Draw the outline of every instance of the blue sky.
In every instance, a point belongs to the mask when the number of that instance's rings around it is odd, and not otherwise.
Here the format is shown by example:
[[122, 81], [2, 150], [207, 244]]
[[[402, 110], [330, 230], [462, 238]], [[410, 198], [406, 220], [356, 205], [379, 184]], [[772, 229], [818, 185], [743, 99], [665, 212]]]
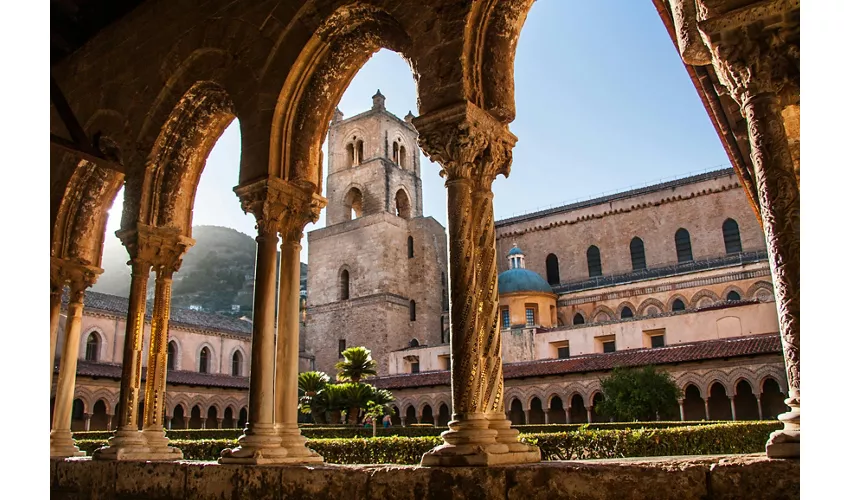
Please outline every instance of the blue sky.
[[[730, 166], [729, 161], [681, 61], [651, 1], [597, 0], [591, 2], [540, 0], [533, 5], [518, 43], [515, 65], [517, 116], [510, 129], [519, 138], [509, 179], [500, 178], [493, 184], [496, 219], [647, 184], [700, 171]], [[223, 225], [254, 235], [254, 217], [243, 214], [232, 189], [237, 183], [240, 152], [238, 127], [235, 121], [218, 141], [208, 159], [196, 197], [193, 223]], [[349, 117], [371, 107], [371, 97], [379, 87], [386, 98], [387, 109], [401, 118], [410, 110], [417, 115], [415, 82], [404, 59], [385, 49], [374, 55], [356, 75], [338, 106]], [[422, 156], [424, 212], [446, 225], [446, 196], [438, 167]], [[112, 238], [118, 226], [121, 197], [113, 205], [107, 231]], [[307, 231], [324, 226], [324, 214], [317, 224], [307, 227]], [[305, 238], [302, 261], [308, 261]]]

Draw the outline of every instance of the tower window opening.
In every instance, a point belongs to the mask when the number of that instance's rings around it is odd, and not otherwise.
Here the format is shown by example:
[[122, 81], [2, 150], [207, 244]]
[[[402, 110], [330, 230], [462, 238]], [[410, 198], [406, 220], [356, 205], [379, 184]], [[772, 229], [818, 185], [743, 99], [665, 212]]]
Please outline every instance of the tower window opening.
[[345, 196], [344, 201], [345, 212], [343, 213], [347, 220], [353, 220], [361, 217], [363, 213], [363, 196], [360, 190], [356, 187], [352, 187]]
[[411, 219], [411, 203], [409, 198], [407, 194], [403, 189], [399, 189], [396, 194], [395, 198], [396, 204], [396, 215], [405, 219]]
[[355, 165], [355, 147], [353, 143], [349, 143], [346, 147], [347, 157], [347, 163], [346, 165], [349, 169]]
[[634, 237], [630, 243], [630, 252], [633, 271], [646, 270], [646, 261], [643, 241], [638, 237]]
[[409, 307], [410, 321], [416, 321], [416, 303], [414, 300], [410, 300]]
[[394, 163], [399, 164], [399, 146], [398, 142], [394, 141], [393, 143], [392, 160]]
[[693, 261], [692, 248], [689, 233], [685, 228], [679, 228], [675, 234], [675, 244], [678, 262], [681, 263]]
[[595, 245], [591, 245], [587, 251], [587, 262], [589, 277], [595, 277], [602, 276], [601, 256], [599, 249]]
[[547, 280], [550, 285], [557, 285], [560, 283], [559, 270], [559, 264], [557, 256], [554, 254], [549, 254], [546, 258], [546, 268]]
[[98, 353], [100, 345], [99, 339], [95, 333], [91, 333], [88, 337], [86, 344], [85, 360], [94, 362], [98, 361]]
[[350, 282], [349, 271], [344, 269], [340, 274], [339, 286], [340, 294], [340, 300], [348, 300], [350, 296]]
[[412, 236], [409, 236], [407, 240], [408, 252], [408, 258], [410, 259], [414, 258], [414, 240]]
[[363, 162], [364, 150], [363, 140], [357, 140], [356, 145], [356, 150], [355, 165], [359, 166]]
[[407, 156], [406, 149], [403, 145], [399, 145], [399, 155], [398, 164], [402, 169], [407, 168]]
[[738, 224], [734, 219], [729, 218], [722, 224], [722, 230], [726, 253], [729, 254], [738, 253], [742, 251], [742, 246]]

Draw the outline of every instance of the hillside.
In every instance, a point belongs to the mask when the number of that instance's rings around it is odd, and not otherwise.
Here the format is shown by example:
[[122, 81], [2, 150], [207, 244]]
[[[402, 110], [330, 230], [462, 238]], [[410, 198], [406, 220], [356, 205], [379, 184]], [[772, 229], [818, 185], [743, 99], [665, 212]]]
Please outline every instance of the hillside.
[[[186, 254], [179, 272], [174, 275], [172, 298], [172, 307], [178, 308], [201, 307], [204, 311], [229, 313], [239, 316], [252, 312], [253, 284], [256, 244], [254, 238], [233, 229], [216, 226], [195, 226], [192, 233], [196, 243]], [[126, 263], [128, 259], [127, 253], [117, 238], [109, 238], [105, 245], [102, 266], [105, 271], [93, 288], [94, 291], [128, 297], [130, 284], [130, 269]], [[302, 289], [306, 287], [307, 264], [301, 262], [301, 277]], [[149, 281], [148, 296], [153, 294], [153, 273]], [[239, 306], [237, 311], [233, 306]]]

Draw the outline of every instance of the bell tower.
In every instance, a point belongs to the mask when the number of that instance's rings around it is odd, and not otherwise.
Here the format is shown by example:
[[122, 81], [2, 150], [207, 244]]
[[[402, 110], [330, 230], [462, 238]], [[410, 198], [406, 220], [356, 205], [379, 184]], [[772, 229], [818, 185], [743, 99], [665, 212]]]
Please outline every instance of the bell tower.
[[379, 91], [373, 96], [371, 109], [346, 119], [338, 109], [335, 113], [328, 134], [327, 226], [308, 233], [308, 286], [305, 341], [307, 353], [315, 356], [316, 369], [332, 374], [341, 351], [348, 347], [363, 346], [371, 350], [381, 376], [389, 372], [390, 352], [413, 345], [436, 345], [448, 341], [446, 287], [447, 249], [445, 228], [433, 218], [423, 216], [418, 139], [410, 113], [402, 120], [386, 110], [384, 97]]
[[374, 96], [371, 109], [347, 119], [337, 108], [330, 126], [328, 139], [327, 226], [333, 225], [380, 212], [386, 212], [408, 219], [422, 216], [422, 202], [420, 166], [417, 142], [418, 134], [411, 123], [412, 113], [403, 120], [388, 112], [385, 107], [385, 98], [379, 89]]

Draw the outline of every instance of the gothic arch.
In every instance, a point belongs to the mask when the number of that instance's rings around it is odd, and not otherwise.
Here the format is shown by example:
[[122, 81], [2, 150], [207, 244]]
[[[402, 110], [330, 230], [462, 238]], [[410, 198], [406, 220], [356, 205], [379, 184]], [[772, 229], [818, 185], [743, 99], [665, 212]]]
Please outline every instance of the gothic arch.
[[678, 298], [682, 301], [685, 306], [686, 310], [689, 306], [690, 301], [683, 295], [679, 293], [676, 293], [669, 297], [667, 301], [667, 306], [661, 312], [673, 312], [673, 304]]
[[344, 220], [352, 220], [352, 210], [354, 213], [354, 218], [359, 218], [365, 215], [364, 206], [364, 190], [363, 186], [357, 183], [352, 183], [346, 187], [343, 199], [343, 204], [344, 208], [343, 217]]
[[83, 413], [91, 413], [90, 409], [92, 408], [94, 402], [92, 392], [88, 387], [83, 387], [77, 386], [74, 390], [74, 399], [79, 399], [83, 404]]
[[732, 387], [732, 395], [737, 396], [737, 390], [739, 382], [746, 381], [754, 391], [759, 387], [757, 377], [754, 371], [744, 367], [740, 367], [732, 370], [730, 374], [730, 379]]
[[687, 372], [676, 378], [676, 382], [684, 395], [688, 385], [692, 385], [696, 387], [699, 392], [701, 397], [705, 397], [707, 390], [703, 377], [691, 372]]
[[731, 395], [733, 391], [728, 373], [718, 370], [712, 370], [702, 376], [705, 382], [704, 386], [706, 389], [706, 394], [709, 394], [711, 387], [714, 383], [719, 383], [724, 386], [727, 395]]
[[737, 292], [742, 301], [748, 297], [741, 288], [735, 285], [728, 285], [724, 290], [721, 296], [723, 301], [727, 300], [727, 295], [731, 292]]
[[394, 203], [397, 215], [403, 218], [408, 219], [412, 218], [413, 212], [412, 199], [404, 186], [401, 186], [396, 192], [394, 196]]
[[246, 354], [245, 350], [243, 349], [242, 345], [236, 345], [230, 352], [228, 359], [228, 368], [226, 373], [232, 375], [232, 363], [233, 357], [238, 351], [241, 355], [241, 361], [240, 372], [237, 376], [245, 376], [246, 370], [250, 362], [250, 358]]
[[647, 309], [651, 306], [655, 306], [658, 310], [660, 314], [666, 311], [665, 305], [659, 300], [655, 298], [646, 298], [638, 307], [637, 315], [642, 317], [647, 315]]
[[637, 308], [629, 301], [625, 301], [618, 305], [615, 319], [621, 319], [622, 312], [625, 307], [629, 307], [632, 313], [633, 317], [637, 316]]
[[606, 321], [618, 319], [618, 317], [612, 309], [605, 305], [601, 305], [596, 307], [590, 315], [590, 321], [594, 323], [600, 322], [596, 317], [602, 313], [607, 314], [610, 320], [601, 320], [602, 321]]
[[168, 338], [168, 344], [174, 343], [175, 347], [174, 366], [174, 371], [182, 370], [181, 355], [183, 349], [178, 335], [175, 335]]
[[720, 297], [714, 292], [708, 289], [704, 289], [699, 291], [692, 296], [689, 307], [693, 309], [698, 307], [700, 301], [705, 298], [709, 298], [714, 303], [721, 301]]
[[[412, 42], [404, 27], [388, 12], [367, 4], [352, 4], [327, 14], [313, 30], [313, 36], [304, 44], [293, 41], [301, 50], [296, 60], [291, 64], [281, 87], [272, 119], [272, 134], [269, 152], [269, 174], [287, 180], [292, 180], [312, 188], [316, 195], [322, 194], [321, 147], [337, 104], [350, 81], [372, 54], [381, 48], [387, 48], [406, 56], [411, 52]], [[408, 57], [414, 76], [418, 73], [415, 59]], [[271, 59], [285, 58], [286, 54], [276, 52]]]
[[561, 401], [565, 408], [567, 403], [566, 403], [562, 394], [556, 390], [551, 390], [545, 400], [546, 404], [546, 408], [551, 408], [552, 400], [557, 396]]
[[782, 376], [779, 376], [775, 373], [768, 373], [760, 377], [757, 384], [752, 387], [758, 388], [759, 393], [764, 392], [764, 384], [768, 379], [772, 379], [776, 382], [779, 387], [781, 392], [788, 395], [788, 388], [786, 378], [782, 372]]
[[200, 365], [200, 355], [204, 347], [208, 348], [210, 353], [209, 360], [209, 364], [207, 372], [210, 374], [219, 373], [219, 365], [214, 361], [218, 359], [216, 352], [211, 343], [205, 340], [200, 343], [196, 348], [195, 352], [195, 356], [193, 360], [194, 371], [199, 371]]
[[766, 289], [769, 293], [772, 301], [774, 292], [772, 283], [765, 281], [757, 281], [750, 286], [747, 290], [746, 294], [742, 294], [742, 298], [754, 299], [758, 298], [759, 292]]
[[433, 415], [435, 407], [431, 398], [427, 397], [423, 397], [423, 398], [419, 400], [419, 403], [417, 407], [417, 415], [422, 416], [426, 405], [430, 407], [432, 411], [432, 415]]
[[107, 415], [114, 415], [114, 410], [117, 403], [118, 395], [104, 388], [100, 388], [92, 392], [91, 397], [92, 404], [94, 404], [101, 399], [104, 403]]
[[98, 362], [102, 362], [107, 359], [106, 352], [107, 338], [99, 326], [92, 325], [81, 335], [79, 348], [78, 352], [81, 353], [80, 359], [85, 359], [87, 352], [87, 346], [88, 340], [91, 335], [95, 336], [98, 342], [98, 349], [96, 361]]
[[529, 395], [527, 395], [525, 400], [528, 405], [524, 405], [524, 409], [531, 409], [531, 401], [536, 398], [542, 403], [547, 400], [544, 397], [540, 396], [540, 392], [536, 390], [532, 390]]

